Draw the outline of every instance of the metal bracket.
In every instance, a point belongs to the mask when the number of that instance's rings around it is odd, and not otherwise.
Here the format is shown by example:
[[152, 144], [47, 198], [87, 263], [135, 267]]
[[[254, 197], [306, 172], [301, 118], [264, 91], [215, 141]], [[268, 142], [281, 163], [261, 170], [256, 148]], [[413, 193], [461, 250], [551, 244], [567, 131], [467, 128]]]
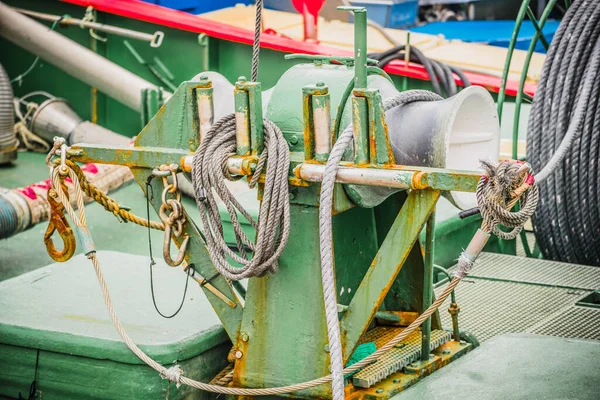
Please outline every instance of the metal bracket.
[[303, 88], [303, 105], [304, 127], [304, 150], [305, 160], [315, 160], [321, 162], [327, 162], [331, 148], [332, 135], [331, 128], [330, 97], [328, 88], [324, 83], [320, 82], [315, 85], [310, 85]]
[[200, 144], [205, 136], [212, 126], [214, 122], [214, 111], [213, 88], [212, 83], [206, 76], [202, 76], [199, 83], [194, 92], [195, 92], [196, 101], [199, 124], [198, 141], [197, 139], [198, 146], [194, 146], [197, 148]]
[[262, 96], [261, 84], [258, 82], [247, 82], [245, 77], [240, 77], [236, 83], [234, 92], [236, 127], [236, 140], [237, 154], [242, 156], [250, 154], [258, 156], [262, 153], [264, 140], [263, 135]]

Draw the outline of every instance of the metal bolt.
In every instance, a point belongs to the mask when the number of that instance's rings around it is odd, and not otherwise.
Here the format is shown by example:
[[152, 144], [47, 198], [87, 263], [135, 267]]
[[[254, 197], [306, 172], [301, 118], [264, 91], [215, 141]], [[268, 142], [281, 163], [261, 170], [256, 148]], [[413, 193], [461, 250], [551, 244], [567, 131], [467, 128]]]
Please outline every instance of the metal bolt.
[[208, 76], [201, 76], [200, 79], [200, 81], [208, 81]]
[[449, 349], [445, 349], [441, 352], [446, 355], [449, 354], [450, 354], [451, 351]]
[[235, 356], [237, 359], [241, 359], [243, 357], [243, 353], [242, 352], [238, 350], [237, 352], [236, 350]]
[[243, 342], [248, 342], [249, 338], [248, 334], [244, 332], [244, 333], [241, 334], [241, 338]]
[[380, 388], [381, 389], [378, 389], [377, 388], [376, 393], [381, 394], [379, 393], [383, 393], [384, 390]]
[[317, 83], [316, 86], [319, 87], [324, 87], [325, 85], [325, 83], [321, 81]]
[[330, 348], [328, 344], [327, 343], [324, 347], [324, 351], [326, 352], [330, 352]]
[[328, 369], [329, 373], [332, 373], [332, 366], [329, 366]]
[[298, 137], [296, 135], [292, 135], [289, 140], [290, 144], [295, 145], [298, 143]]
[[393, 383], [396, 384], [400, 383], [400, 380], [399, 379], [395, 379], [394, 378]]
[[240, 76], [238, 79], [238, 82], [246, 82], [247, 80], [248, 79], [244, 76]]

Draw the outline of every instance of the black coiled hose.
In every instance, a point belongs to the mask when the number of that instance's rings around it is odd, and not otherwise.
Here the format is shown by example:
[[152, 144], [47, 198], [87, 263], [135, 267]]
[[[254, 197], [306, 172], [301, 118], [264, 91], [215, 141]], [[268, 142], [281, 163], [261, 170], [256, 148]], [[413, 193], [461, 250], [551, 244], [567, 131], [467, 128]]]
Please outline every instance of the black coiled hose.
[[[456, 74], [462, 80], [464, 88], [470, 86], [470, 82], [461, 70], [457, 68], [438, 61], [427, 58], [420, 50], [413, 46], [411, 46], [409, 51], [410, 55], [410, 61], [416, 63], [423, 65], [428, 75], [433, 87], [433, 91], [440, 96], [444, 96], [442, 89], [445, 91], [446, 97], [450, 97], [456, 94], [458, 91], [453, 74]], [[404, 60], [406, 45], [401, 45], [380, 53], [369, 54], [368, 57], [379, 61], [377, 66], [382, 69], [393, 60]]]
[[[540, 184], [540, 203], [533, 219], [536, 240], [545, 258], [560, 261], [600, 266], [600, 96], [600, 76], [598, 68], [600, 56], [600, 2], [595, 0], [581, 0], [573, 2], [554, 37], [546, 58], [530, 115], [527, 143], [527, 157], [534, 170], [539, 171], [548, 164], [554, 153], [564, 152], [564, 158]], [[568, 132], [575, 132], [569, 146], [565, 148], [563, 139], [569, 137]]]

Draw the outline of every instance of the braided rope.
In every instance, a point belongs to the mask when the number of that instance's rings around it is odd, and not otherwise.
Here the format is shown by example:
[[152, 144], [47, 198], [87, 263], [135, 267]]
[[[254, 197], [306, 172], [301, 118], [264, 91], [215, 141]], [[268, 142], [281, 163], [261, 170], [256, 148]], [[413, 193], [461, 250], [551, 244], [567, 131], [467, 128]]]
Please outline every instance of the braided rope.
[[[478, 184], [476, 195], [483, 221], [482, 228], [485, 232], [492, 233], [505, 240], [512, 240], [520, 233], [524, 225], [534, 213], [537, 207], [539, 196], [538, 186], [534, 183], [530, 168], [525, 164], [509, 161], [504, 161], [495, 166], [487, 162], [481, 162], [486, 171], [486, 176], [481, 178]], [[509, 210], [520, 200], [521, 210], [514, 212]], [[512, 229], [509, 233], [499, 229], [499, 224]]]
[[[277, 261], [286, 246], [290, 230], [290, 219], [288, 185], [288, 172], [290, 160], [289, 148], [279, 128], [266, 118], [263, 122], [264, 132], [264, 150], [258, 160], [254, 174], [248, 183], [251, 188], [257, 184], [262, 172], [266, 169], [266, 177], [258, 222], [248, 213], [226, 186], [225, 179], [232, 179], [226, 167], [226, 159], [236, 151], [236, 129], [235, 114], [230, 114], [220, 120], [207, 132], [194, 156], [192, 178], [197, 205], [201, 215], [208, 252], [215, 266], [224, 277], [234, 280], [239, 280], [250, 277], [264, 276], [267, 272], [276, 273], [278, 269]], [[234, 230], [239, 255], [231, 249], [224, 239], [224, 231], [215, 195], [222, 200], [226, 207]], [[256, 242], [246, 235], [239, 220], [238, 211], [256, 230]], [[252, 249], [253, 255], [251, 259], [246, 253], [246, 248]], [[242, 266], [230, 265], [228, 257]]]
[[216, 375], [209, 383], [210, 384], [222, 386], [226, 386], [233, 381], [233, 372], [234, 364], [228, 364], [225, 368]]
[[[346, 149], [353, 140], [353, 126], [348, 126], [337, 139], [328, 159], [321, 184], [319, 217], [320, 223], [320, 247], [323, 289], [330, 351], [331, 369], [333, 377], [332, 387], [334, 400], [340, 400], [344, 398], [344, 381], [343, 358], [340, 335], [337, 306], [337, 298], [335, 280], [335, 270], [333, 256], [332, 216], [333, 194], [337, 172], [341, 160]], [[440, 96], [428, 91], [415, 90], [403, 92], [383, 104], [386, 111], [401, 105], [417, 101], [431, 101], [442, 100]]]
[[253, 44], [252, 57], [251, 80], [252, 82], [256, 82], [258, 77], [259, 58], [260, 48], [260, 38], [262, 27], [262, 22], [263, 0], [257, 0], [256, 3], [255, 26], [254, 39]]
[[[91, 198], [110, 212], [126, 221], [132, 222], [138, 225], [158, 230], [164, 230], [164, 224], [160, 222], [147, 220], [136, 215], [121, 207], [118, 202], [107, 195], [99, 189], [92, 183], [88, 180], [81, 168], [75, 163], [67, 159], [66, 163], [70, 170], [73, 171], [77, 178], [72, 181], [78, 181], [81, 188], [85, 194]], [[55, 160], [54, 164], [58, 165], [61, 160]]]

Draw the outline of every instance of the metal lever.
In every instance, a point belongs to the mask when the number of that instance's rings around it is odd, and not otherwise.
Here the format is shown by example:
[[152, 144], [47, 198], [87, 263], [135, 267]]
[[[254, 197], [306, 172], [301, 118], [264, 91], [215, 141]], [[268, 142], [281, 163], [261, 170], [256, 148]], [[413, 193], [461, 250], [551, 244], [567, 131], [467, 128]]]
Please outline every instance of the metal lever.
[[55, 22], [60, 20], [60, 24], [78, 26], [88, 29], [91, 29], [133, 39], [149, 42], [151, 47], [160, 47], [164, 38], [164, 33], [161, 31], [157, 31], [153, 34], [150, 34], [123, 28], [103, 24], [74, 18], [64, 18], [60, 16], [32, 11], [15, 7], [14, 9], [20, 13], [40, 20]]

